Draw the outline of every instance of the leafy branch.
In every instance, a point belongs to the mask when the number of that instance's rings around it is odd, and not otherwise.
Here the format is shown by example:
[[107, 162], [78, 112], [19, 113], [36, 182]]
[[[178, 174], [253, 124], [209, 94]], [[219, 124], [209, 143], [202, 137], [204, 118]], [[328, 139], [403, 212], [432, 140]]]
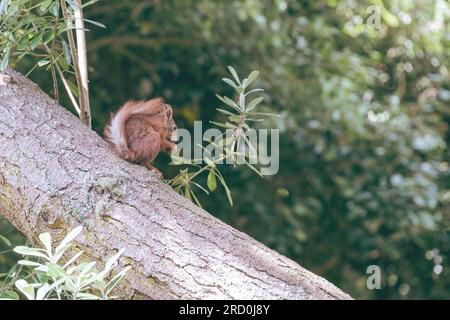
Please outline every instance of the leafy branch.
[[[237, 99], [234, 100], [226, 96], [216, 95], [219, 100], [226, 106], [226, 109], [222, 108], [216, 109], [227, 117], [227, 121], [223, 122], [210, 122], [218, 128], [226, 129], [220, 136], [216, 137], [214, 141], [209, 140], [207, 147], [199, 146], [204, 152], [203, 159], [187, 159], [177, 155], [172, 155], [172, 163], [176, 165], [183, 165], [188, 166], [184, 169], [180, 170], [179, 174], [169, 181], [170, 185], [178, 192], [187, 198], [194, 201], [201, 206], [200, 202], [193, 189], [196, 188], [208, 194], [217, 190], [217, 179], [224, 188], [230, 205], [234, 205], [230, 190], [218, 166], [224, 162], [233, 164], [235, 166], [242, 164], [248, 167], [259, 175], [262, 176], [258, 168], [254, 166], [251, 162], [258, 162], [256, 147], [252, 144], [247, 134], [251, 129], [250, 122], [256, 122], [263, 121], [263, 116], [278, 116], [273, 114], [268, 113], [254, 112], [255, 108], [265, 99], [261, 96], [257, 96], [250, 100], [250, 97], [258, 94], [265, 90], [257, 88], [247, 91], [251, 85], [259, 77], [259, 71], [252, 71], [249, 76], [241, 81], [236, 71], [233, 67], [229, 66], [228, 69], [234, 79], [222, 78], [223, 82], [232, 87], [237, 94]], [[194, 180], [204, 173], [207, 174], [207, 189]], [[220, 151], [220, 156], [213, 156], [209, 150], [213, 148]], [[203, 161], [205, 165], [202, 167], [198, 163]]]
[[[58, 77], [74, 108], [79, 115], [82, 122], [91, 127], [91, 115], [89, 101], [88, 74], [85, 34], [87, 30], [84, 26], [85, 22], [104, 27], [100, 23], [83, 18], [83, 9], [99, 0], [92, 0], [83, 4], [81, 0], [19, 0], [15, 1], [7, 0], [0, 0], [0, 40], [1, 54], [0, 73], [14, 60], [15, 64], [25, 57], [30, 56], [36, 59], [35, 65], [31, 69], [28, 74], [36, 68], [44, 68], [51, 73], [53, 85], [53, 92], [55, 99], [59, 101]], [[73, 77], [76, 83], [72, 82]]]

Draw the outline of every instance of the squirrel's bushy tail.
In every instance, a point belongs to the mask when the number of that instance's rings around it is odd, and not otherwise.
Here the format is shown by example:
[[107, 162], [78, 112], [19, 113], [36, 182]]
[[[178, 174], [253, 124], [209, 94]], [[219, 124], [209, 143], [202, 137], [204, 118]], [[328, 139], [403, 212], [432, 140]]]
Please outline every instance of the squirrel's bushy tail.
[[130, 161], [134, 161], [136, 157], [135, 153], [128, 147], [126, 131], [126, 122], [134, 115], [138, 115], [151, 116], [157, 114], [161, 111], [164, 104], [162, 98], [158, 98], [147, 101], [129, 101], [122, 106], [117, 113], [112, 115], [110, 123], [105, 128], [105, 136], [108, 141], [115, 149], [121, 158]]

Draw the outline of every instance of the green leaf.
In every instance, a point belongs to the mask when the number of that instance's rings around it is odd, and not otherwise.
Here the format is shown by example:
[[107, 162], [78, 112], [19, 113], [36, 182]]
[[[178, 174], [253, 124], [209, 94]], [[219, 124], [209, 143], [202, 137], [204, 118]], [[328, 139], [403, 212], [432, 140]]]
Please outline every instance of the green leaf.
[[0, 65], [0, 72], [3, 72], [6, 68], [8, 66], [9, 60], [10, 51], [8, 50], [3, 56], [2, 61]]
[[241, 110], [244, 110], [245, 108], [245, 97], [247, 97], [243, 94], [240, 94], [239, 99], [239, 105], [241, 108]]
[[238, 104], [229, 98], [225, 96], [223, 97], [217, 94], [216, 93], [216, 97], [224, 103], [232, 107], [240, 112], [242, 111]]
[[55, 249], [55, 255], [57, 254], [73, 240], [82, 232], [83, 228], [82, 226], [78, 226], [68, 233], [64, 239], [61, 242]]
[[230, 129], [235, 129], [236, 127], [236, 126], [232, 124], [227, 122], [227, 123], [224, 124], [222, 123], [211, 121], [210, 122], [210, 123], [215, 125], [219, 127]]
[[238, 84], [241, 85], [241, 83], [238, 76], [236, 70], [231, 66], [229, 66], [227, 67], [229, 71], [232, 75]]
[[41, 41], [45, 44], [49, 43], [55, 36], [55, 32], [52, 30], [48, 30], [43, 33], [42, 38], [43, 40]]
[[48, 256], [51, 257], [52, 255], [51, 241], [51, 237], [50, 233], [46, 232], [39, 235], [39, 237], [40, 241], [42, 242], [44, 246], [47, 251]]
[[55, 252], [53, 258], [53, 262], [58, 262], [59, 260], [62, 256], [66, 250], [70, 248], [70, 245], [67, 245], [61, 249], [57, 251], [55, 249]]
[[92, 283], [91, 287], [94, 289], [99, 290], [101, 292], [105, 292], [106, 288], [106, 282], [103, 280], [99, 280]]
[[253, 93], [260, 92], [264, 92], [264, 90], [262, 89], [254, 89], [246, 93], [246, 96], [252, 94]]
[[246, 111], [250, 111], [252, 110], [259, 104], [264, 100], [264, 97], [260, 97], [256, 98], [249, 103], [246, 109]]
[[62, 39], [62, 43], [64, 55], [66, 62], [70, 65], [72, 61], [72, 59], [69, 47], [67, 43], [64, 39]]
[[186, 159], [182, 157], [172, 154], [171, 155], [171, 159], [173, 164], [176, 165], [186, 164], [190, 164], [193, 162], [189, 159]]
[[37, 49], [35, 48], [41, 44], [42, 44], [43, 33], [39, 33], [38, 35], [34, 37], [29, 44], [27, 40], [26, 43], [23, 44], [27, 46], [26, 47], [29, 45], [30, 46], [32, 50]]
[[[58, 58], [56, 60], [59, 65], [60, 66], [62, 70], [67, 71], [70, 69], [69, 65], [66, 60], [66, 57], [58, 56]], [[77, 87], [74, 84], [75, 88]], [[69, 80], [68, 81], [69, 83]]]
[[93, 270], [94, 266], [95, 266], [96, 262], [91, 262], [87, 263], [82, 263], [80, 266], [80, 274], [79, 276], [81, 277], [87, 274], [92, 270]]
[[33, 286], [26, 281], [27, 280], [20, 279], [15, 282], [15, 285], [21, 293], [23, 293], [28, 300], [34, 300], [35, 294]]
[[4, 236], [0, 234], [0, 240], [3, 242], [9, 247], [11, 246], [11, 242]]
[[105, 271], [109, 271], [113, 266], [117, 264], [120, 257], [124, 252], [125, 250], [125, 248], [122, 248], [115, 254], [106, 261], [105, 266]]
[[64, 264], [63, 269], [65, 269], [70, 265], [77, 260], [80, 255], [84, 252], [82, 251], [81, 251], [76, 254]]
[[1, 292], [0, 290], [0, 300], [19, 300], [19, 296], [16, 292], [12, 291], [7, 291]]
[[49, 64], [50, 62], [49, 60], [45, 59], [38, 61], [37, 64], [40, 68], [41, 67]]
[[44, 285], [37, 290], [35, 300], [44, 300], [45, 297], [50, 290], [50, 285], [47, 283], [44, 284]]
[[99, 1], [100, 0], [91, 0], [87, 2], [83, 4], [82, 4], [81, 8], [84, 8], [95, 3]]
[[58, 17], [59, 15], [59, 2], [53, 2], [52, 4], [51, 11], [54, 17]]
[[67, 81], [67, 82], [71, 91], [72, 91], [73, 95], [78, 98], [79, 96], [78, 88], [72, 81], [68, 80]]
[[268, 113], [256, 112], [249, 112], [250, 115], [261, 116], [279, 117], [281, 117], [281, 115]]
[[207, 185], [208, 187], [211, 192], [215, 191], [217, 187], [216, 177], [214, 173], [214, 169], [212, 169], [211, 171], [210, 169], [207, 179]]
[[222, 78], [222, 81], [234, 88], [237, 86], [231, 79], [227, 78]]
[[231, 112], [230, 111], [219, 108], [216, 108], [216, 110], [224, 114], [229, 115], [236, 115]]
[[44, 266], [47, 270], [45, 272], [41, 271], [38, 270], [38, 268], [34, 269], [34, 272], [36, 276], [38, 282], [43, 283], [49, 282], [50, 278], [47, 274], [48, 268], [45, 266]]
[[40, 7], [39, 9], [43, 12], [47, 11], [48, 7], [52, 4], [52, 0], [45, 0], [40, 3]]
[[50, 277], [57, 278], [63, 278], [67, 277], [67, 274], [64, 269], [60, 266], [54, 263], [47, 263], [46, 265], [48, 269], [48, 274]]
[[18, 246], [13, 249], [14, 252], [27, 256], [30, 256], [41, 257], [47, 260], [49, 260], [49, 259], [45, 253], [44, 255], [45, 250], [44, 249], [32, 248], [24, 246]]
[[247, 81], [246, 86], [248, 86], [253, 82], [256, 80], [259, 75], [259, 71], [253, 71], [249, 76]]
[[235, 90], [240, 94], [244, 93], [245, 91], [245, 87], [241, 86], [237, 86], [236, 88], [235, 86]]
[[28, 260], [19, 260], [17, 263], [20, 265], [29, 266], [38, 267], [42, 265], [41, 263], [40, 265], [40, 263]]
[[232, 122], [238, 123], [241, 119], [241, 116], [236, 115], [232, 115], [227, 118]]
[[35, 268], [34, 270], [36, 273], [39, 272], [47, 274], [48, 272], [48, 267], [45, 265], [40, 265], [40, 266]]
[[8, 8], [9, 0], [2, 0], [0, 3], [0, 16], [4, 13], [2, 12], [6, 12], [7, 8]]
[[60, 279], [51, 284], [48, 289], [50, 289], [47, 291], [50, 291], [60, 286], [67, 281], [68, 278], [64, 278]]
[[106, 29], [106, 26], [99, 22], [87, 19], [84, 19], [84, 21], [85, 21], [92, 24], [102, 28]]
[[106, 286], [106, 293], [109, 294], [114, 287], [116, 287], [119, 282], [124, 278], [126, 274], [131, 268], [131, 266], [128, 266], [123, 269], [116, 275], [110, 280]]
[[225, 189], [228, 200], [231, 206], [233, 206], [233, 202], [231, 194], [231, 192], [228, 187], [223, 177], [219, 172], [218, 174], [219, 180], [224, 188]]
[[[263, 119], [250, 118], [246, 118], [247, 123], [248, 121], [257, 122], [261, 122], [265, 120]], [[250, 129], [245, 128], [248, 130]]]

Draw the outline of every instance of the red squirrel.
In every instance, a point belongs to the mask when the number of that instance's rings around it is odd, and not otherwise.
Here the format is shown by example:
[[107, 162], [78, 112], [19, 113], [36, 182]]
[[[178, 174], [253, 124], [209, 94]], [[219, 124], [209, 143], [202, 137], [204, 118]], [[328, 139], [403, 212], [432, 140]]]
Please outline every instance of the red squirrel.
[[173, 114], [172, 107], [164, 102], [160, 97], [146, 101], [130, 101], [126, 103], [119, 109], [117, 113], [113, 114], [109, 123], [105, 128], [104, 133], [107, 140], [121, 158], [131, 162], [140, 164], [146, 167], [150, 170], [154, 170], [162, 177], [161, 172], [150, 164], [156, 158], [160, 151], [164, 151], [170, 153], [176, 153], [176, 144], [172, 142], [172, 134], [177, 128], [173, 118]]

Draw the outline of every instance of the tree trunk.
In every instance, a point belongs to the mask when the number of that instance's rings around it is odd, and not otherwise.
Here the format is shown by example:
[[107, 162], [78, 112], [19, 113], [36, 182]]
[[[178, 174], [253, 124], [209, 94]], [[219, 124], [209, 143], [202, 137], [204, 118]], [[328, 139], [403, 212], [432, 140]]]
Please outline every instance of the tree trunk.
[[77, 247], [85, 251], [87, 258], [101, 262], [121, 248], [127, 248], [120, 261], [121, 266], [132, 265], [118, 292], [122, 298], [167, 299], [348, 299], [351, 297], [322, 278], [304, 269], [292, 261], [222, 222], [176, 193], [153, 173], [142, 166], [131, 164], [117, 157], [102, 138], [82, 124], [79, 120], [40, 90], [34, 83], [15, 71], [8, 69], [0, 78], [0, 213], [36, 244], [40, 233], [50, 231], [59, 241], [69, 229], [81, 224], [86, 228], [76, 240]]

